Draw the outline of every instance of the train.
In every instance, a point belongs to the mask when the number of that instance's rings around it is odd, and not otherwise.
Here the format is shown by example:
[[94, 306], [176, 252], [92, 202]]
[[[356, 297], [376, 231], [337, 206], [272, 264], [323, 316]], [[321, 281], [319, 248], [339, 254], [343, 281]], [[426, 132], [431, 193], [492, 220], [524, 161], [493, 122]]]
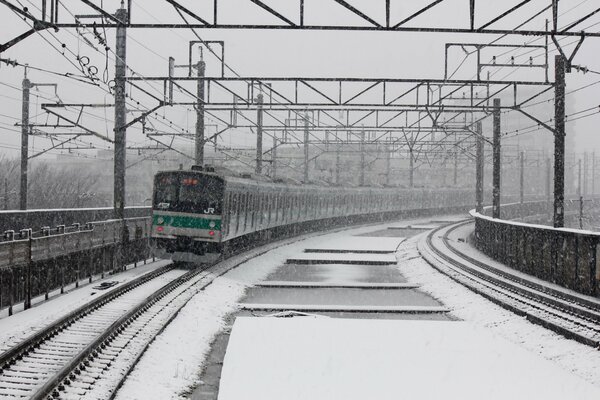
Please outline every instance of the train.
[[155, 174], [152, 203], [152, 236], [162, 257], [185, 262], [208, 262], [213, 261], [239, 247], [245, 247], [262, 239], [282, 236], [286, 233], [312, 230], [324, 230], [339, 224], [358, 222], [427, 210], [448, 209], [466, 209], [474, 204], [474, 190], [449, 188], [441, 189], [411, 188], [351, 187], [328, 186], [270, 179], [263, 176], [242, 175], [209, 167], [194, 166], [189, 170], [165, 171]]

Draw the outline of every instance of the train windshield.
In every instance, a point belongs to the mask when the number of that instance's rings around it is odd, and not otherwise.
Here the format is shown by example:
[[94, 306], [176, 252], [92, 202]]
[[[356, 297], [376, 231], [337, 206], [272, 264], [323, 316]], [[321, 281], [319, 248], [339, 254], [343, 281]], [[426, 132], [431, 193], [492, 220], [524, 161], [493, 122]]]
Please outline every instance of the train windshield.
[[154, 209], [183, 212], [209, 214], [221, 214], [223, 197], [224, 184], [222, 179], [218, 177], [191, 173], [166, 173], [156, 175], [153, 204]]

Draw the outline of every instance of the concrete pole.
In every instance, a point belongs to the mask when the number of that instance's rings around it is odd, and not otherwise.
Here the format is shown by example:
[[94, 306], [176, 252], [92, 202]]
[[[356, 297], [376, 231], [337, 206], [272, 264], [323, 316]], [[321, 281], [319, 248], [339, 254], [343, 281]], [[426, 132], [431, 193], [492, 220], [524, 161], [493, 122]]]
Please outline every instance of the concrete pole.
[[555, 57], [555, 121], [554, 144], [554, 215], [553, 217], [554, 227], [564, 227], [564, 184], [565, 140], [565, 90], [566, 60], [560, 54]]
[[359, 186], [364, 186], [365, 180], [365, 133], [364, 128], [361, 132], [360, 141], [360, 165], [359, 182]]
[[8, 178], [5, 178], [4, 181], [4, 210], [8, 210], [9, 199], [8, 198]]
[[273, 135], [273, 147], [271, 152], [272, 160], [272, 178], [275, 179], [277, 175], [277, 137], [275, 132]]
[[342, 143], [337, 143], [336, 148], [336, 164], [335, 177], [335, 181], [336, 185], [340, 185], [340, 170], [341, 166], [340, 161], [340, 155]]
[[523, 204], [524, 202], [524, 166], [525, 156], [523, 151], [521, 151], [520, 154], [520, 203]]
[[391, 149], [390, 145], [386, 145], [385, 147], [386, 157], [386, 165], [385, 184], [386, 186], [390, 186], [391, 178]]
[[126, 27], [125, 23], [128, 18], [128, 11], [123, 8], [116, 11], [115, 17], [123, 23], [118, 23], [116, 35], [116, 54], [115, 77], [115, 116], [114, 129], [115, 133], [114, 164], [114, 202], [115, 218], [120, 219], [124, 218], [125, 194], [125, 175], [126, 153], [126, 93], [125, 89], [126, 81]]
[[409, 153], [409, 187], [412, 188], [414, 187], [414, 155], [413, 150], [414, 149], [410, 148]]
[[458, 176], [458, 159], [459, 155], [457, 141], [457, 135], [455, 132], [454, 137], [455, 144], [454, 149], [454, 162], [453, 179], [453, 183], [455, 187], [457, 186]]
[[256, 156], [256, 160], [255, 173], [258, 175], [262, 174], [262, 148], [263, 126], [263, 95], [258, 93], [257, 100], [257, 133]]
[[500, 218], [500, 211], [501, 165], [501, 143], [500, 139], [501, 129], [501, 114], [500, 109], [501, 101], [497, 97], [493, 102], [493, 200], [493, 218]]
[[547, 158], [546, 163], [547, 168], [546, 179], [546, 190], [547, 200], [550, 201], [551, 199], [551, 172], [552, 166], [550, 158]]
[[588, 183], [588, 170], [589, 166], [588, 153], [584, 152], [583, 176], [583, 196], [586, 197], [587, 195], [588, 189], [587, 191]]
[[578, 159], [578, 178], [577, 193], [577, 197], [580, 198], [582, 197], [582, 192], [583, 194], [582, 187], [582, 160], [580, 159]]
[[308, 183], [309, 179], [309, 115], [306, 111], [304, 121], [304, 175], [304, 183]]
[[25, 68], [24, 78], [22, 82], [22, 108], [21, 131], [21, 150], [20, 183], [20, 196], [19, 207], [22, 211], [27, 209], [28, 191], [28, 148], [30, 99], [30, 90], [32, 86], [30, 81], [27, 77], [27, 69]]
[[593, 152], [592, 154], [592, 158], [591, 177], [591, 195], [594, 196], [595, 194], [595, 177], [596, 163], [595, 152]]
[[476, 212], [483, 212], [484, 190], [484, 140], [482, 130], [482, 123], [478, 122], [476, 125], [477, 138], [476, 157]]
[[[205, 123], [205, 85], [204, 80], [198, 79], [197, 86], [196, 126], [195, 137], [195, 164], [199, 166], [204, 166]], [[200, 61], [196, 64], [197, 74], [198, 78], [204, 78], [206, 65], [204, 61]]]

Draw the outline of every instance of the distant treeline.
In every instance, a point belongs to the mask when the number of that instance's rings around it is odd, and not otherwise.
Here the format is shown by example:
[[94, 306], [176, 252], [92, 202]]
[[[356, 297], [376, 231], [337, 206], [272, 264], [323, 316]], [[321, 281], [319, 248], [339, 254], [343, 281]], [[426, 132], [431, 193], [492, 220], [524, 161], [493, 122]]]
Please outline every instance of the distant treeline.
[[[97, 189], [101, 177], [97, 172], [89, 168], [84, 168], [80, 165], [57, 165], [43, 161], [38, 161], [30, 164], [28, 176], [28, 209], [63, 208], [111, 206], [105, 194], [100, 194]], [[20, 160], [0, 155], [0, 209], [15, 209], [19, 208], [20, 176]]]

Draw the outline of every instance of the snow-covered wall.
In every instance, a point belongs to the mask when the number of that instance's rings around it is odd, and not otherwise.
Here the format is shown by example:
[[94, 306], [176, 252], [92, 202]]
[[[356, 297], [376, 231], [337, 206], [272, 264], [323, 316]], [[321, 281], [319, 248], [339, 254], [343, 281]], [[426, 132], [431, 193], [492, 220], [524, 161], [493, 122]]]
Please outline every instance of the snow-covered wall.
[[529, 214], [541, 214], [548, 210], [549, 202], [532, 202], [521, 204], [511, 204], [503, 206], [502, 219], [495, 219], [486, 215], [489, 209], [480, 214], [474, 211], [470, 213], [475, 219], [474, 241], [477, 248], [489, 256], [506, 265], [517, 270], [560, 285], [587, 295], [600, 297], [600, 233], [582, 230], [565, 228], [555, 228], [548, 226], [512, 221], [508, 218], [522, 218]]

